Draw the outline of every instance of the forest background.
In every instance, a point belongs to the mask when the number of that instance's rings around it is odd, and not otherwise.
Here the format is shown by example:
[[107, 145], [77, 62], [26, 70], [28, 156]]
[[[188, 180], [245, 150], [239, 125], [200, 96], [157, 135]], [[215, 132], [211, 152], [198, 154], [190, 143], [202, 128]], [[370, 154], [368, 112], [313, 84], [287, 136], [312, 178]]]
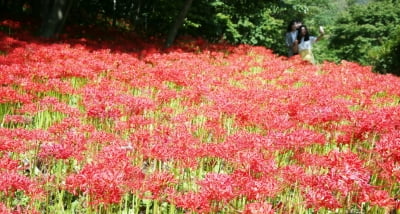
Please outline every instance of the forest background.
[[[165, 39], [165, 46], [170, 46], [176, 37], [188, 36], [202, 39], [212, 42], [226, 42], [232, 44], [245, 44], [265, 46], [280, 55], [286, 55], [284, 37], [287, 25], [293, 19], [300, 20], [309, 27], [312, 35], [317, 35], [318, 26], [324, 26], [327, 34], [324, 40], [314, 47], [317, 61], [321, 62], [326, 60], [338, 63], [343, 60], [358, 62], [363, 65], [371, 65], [376, 72], [400, 74], [400, 2], [396, 0], [276, 0], [263, 1], [243, 0], [182, 0], [172, 2], [165, 0], [30, 0], [0, 0], [1, 16], [15, 18], [27, 18], [37, 21], [39, 27], [35, 30], [39, 35], [49, 38], [56, 38], [60, 36], [67, 25], [76, 25], [89, 29], [94, 26], [100, 26], [106, 29], [110, 28], [134, 32], [146, 38], [156, 37]], [[3, 31], [10, 30], [3, 27]], [[82, 30], [82, 34], [88, 31]], [[75, 35], [79, 37], [84, 35]]]

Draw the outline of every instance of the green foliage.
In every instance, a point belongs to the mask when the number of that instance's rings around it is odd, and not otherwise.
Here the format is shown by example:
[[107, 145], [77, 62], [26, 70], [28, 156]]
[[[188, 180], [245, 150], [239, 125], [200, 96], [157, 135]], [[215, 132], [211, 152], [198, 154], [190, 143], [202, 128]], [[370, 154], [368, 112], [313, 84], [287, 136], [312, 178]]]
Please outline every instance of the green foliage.
[[389, 40], [399, 38], [395, 34], [396, 28], [400, 23], [400, 4], [395, 1], [373, 1], [366, 4], [356, 4], [350, 7], [344, 15], [338, 19], [336, 24], [333, 30], [333, 34], [329, 42], [328, 48], [336, 50], [337, 57], [351, 61], [355, 61], [365, 65], [374, 65], [376, 69], [390, 70], [394, 65], [392, 57], [394, 53], [390, 51], [395, 51], [396, 41], [391, 41]]
[[[313, 46], [313, 51], [315, 58], [316, 62], [321, 63], [324, 61], [327, 61], [339, 63], [341, 60], [338, 56], [338, 55], [334, 49], [330, 49], [328, 48], [329, 42], [329, 35], [326, 35], [325, 37]], [[327, 32], [329, 32], [329, 29], [326, 29]]]
[[224, 40], [230, 43], [236, 44], [240, 43], [265, 46], [274, 50], [278, 53], [285, 53], [286, 51], [284, 44], [284, 33], [287, 21], [283, 19], [282, 15], [291, 9], [277, 1], [255, 1], [237, 0], [233, 1], [223, 0], [215, 1], [194, 1], [181, 33], [193, 35], [201, 36], [211, 41], [217, 41]]
[[222, 28], [220, 31], [220, 37], [233, 43], [242, 43], [256, 45], [263, 45], [273, 49], [278, 49], [282, 39], [282, 26], [284, 26], [283, 20], [273, 17], [273, 11], [270, 9], [268, 4], [258, 5], [254, 4], [248, 6], [247, 10], [251, 10], [251, 6], [259, 12], [251, 13], [242, 11], [243, 5], [236, 5], [236, 7], [230, 7], [229, 11], [225, 12], [222, 10], [217, 13], [215, 17], [216, 23]]
[[[210, 41], [225, 41], [236, 44], [242, 43], [256, 45], [262, 45], [272, 49], [277, 53], [286, 54], [286, 48], [284, 44], [284, 37], [287, 23], [294, 18], [302, 19], [308, 10], [307, 4], [293, 4], [278, 0], [259, 1], [247, 0], [202, 0], [200, 1], [194, 1], [184, 22], [178, 32], [178, 35], [189, 35], [203, 38]], [[70, 12], [71, 16], [67, 19], [67, 24], [78, 24], [82, 26], [94, 25], [120, 27], [125, 30], [132, 30], [139, 34], [146, 36], [166, 36], [173, 25], [178, 15], [183, 8], [185, 1], [175, 1], [174, 4], [166, 0], [118, 0], [112, 1], [90, 0], [76, 0]], [[36, 0], [31, 2], [23, 1], [33, 9], [29, 12], [26, 12], [27, 15], [38, 14], [34, 10], [40, 8], [42, 1]]]
[[339, 11], [342, 11], [344, 6], [346, 5], [345, 0], [330, 1], [328, 0], [286, 0], [286, 2], [292, 6], [294, 12], [293, 16], [302, 21], [309, 26], [325, 25], [324, 26], [333, 24], [333, 22]]
[[139, 33], [150, 35], [166, 34], [183, 5], [184, 1], [177, 1], [172, 4], [168, 1], [164, 0], [149, 0], [145, 1], [141, 0], [120, 0], [112, 1], [90, 0], [91, 1], [83, 0], [79, 0], [74, 6], [72, 13], [77, 15], [71, 16], [73, 22], [77, 22], [85, 24], [99, 24], [105, 26], [110, 24], [121, 27], [121, 25], [129, 23], [129, 29], [133, 30]]
[[398, 36], [400, 33], [400, 26], [394, 32], [390, 38], [381, 46], [376, 47], [371, 49], [368, 53], [368, 57], [371, 59], [371, 63], [374, 67], [376, 71], [384, 73], [393, 73], [400, 76], [400, 37]]

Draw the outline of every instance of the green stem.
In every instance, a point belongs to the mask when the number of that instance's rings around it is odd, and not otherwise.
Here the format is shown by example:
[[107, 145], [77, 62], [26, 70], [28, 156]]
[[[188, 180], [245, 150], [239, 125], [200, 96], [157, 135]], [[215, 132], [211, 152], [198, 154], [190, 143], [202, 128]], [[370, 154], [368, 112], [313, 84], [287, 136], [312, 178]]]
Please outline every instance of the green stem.
[[132, 200], [134, 211], [135, 214], [138, 214], [140, 209], [140, 204], [139, 197], [138, 197], [135, 195], [133, 195], [133, 200]]
[[157, 200], [156, 199], [153, 203], [153, 212], [151, 213], [155, 214], [159, 214], [160, 212], [159, 208], [159, 204]]
[[175, 207], [175, 205], [174, 204], [170, 204], [169, 208], [169, 212], [167, 213], [172, 214], [174, 214], [176, 210]]
[[150, 214], [150, 210], [151, 202], [149, 199], [146, 203], [146, 209], [145, 213], [148, 214]]

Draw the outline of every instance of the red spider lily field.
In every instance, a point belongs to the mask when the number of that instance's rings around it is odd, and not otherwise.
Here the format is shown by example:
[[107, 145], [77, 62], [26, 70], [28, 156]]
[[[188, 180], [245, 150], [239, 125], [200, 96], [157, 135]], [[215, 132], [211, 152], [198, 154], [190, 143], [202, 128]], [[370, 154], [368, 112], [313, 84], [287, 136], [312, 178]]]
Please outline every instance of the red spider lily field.
[[[21, 23], [3, 20], [0, 41], [0, 213], [126, 213], [139, 214], [230, 213], [257, 214], [280, 213], [399, 213], [400, 175], [400, 78], [395, 76], [372, 73], [371, 68], [345, 61], [340, 64], [326, 62], [316, 65], [309, 64], [296, 57], [290, 59], [276, 55], [268, 48], [245, 45], [210, 44], [200, 39], [181, 38], [172, 48], [164, 49], [157, 39], [142, 40], [127, 32], [109, 32], [102, 38], [61, 35], [61, 40], [52, 42], [39, 39], [19, 29]], [[105, 33], [89, 29], [93, 35]]]

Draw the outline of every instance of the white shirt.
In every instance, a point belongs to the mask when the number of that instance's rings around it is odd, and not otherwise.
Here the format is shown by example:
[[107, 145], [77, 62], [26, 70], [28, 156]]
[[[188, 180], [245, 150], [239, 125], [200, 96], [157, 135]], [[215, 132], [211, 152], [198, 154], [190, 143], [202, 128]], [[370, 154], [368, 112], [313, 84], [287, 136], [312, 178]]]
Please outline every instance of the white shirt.
[[304, 41], [304, 38], [301, 39], [301, 43], [299, 43], [298, 48], [299, 46], [299, 51], [306, 50], [311, 50], [312, 48], [312, 44], [316, 42], [317, 38], [318, 37], [310, 36], [308, 41]]

